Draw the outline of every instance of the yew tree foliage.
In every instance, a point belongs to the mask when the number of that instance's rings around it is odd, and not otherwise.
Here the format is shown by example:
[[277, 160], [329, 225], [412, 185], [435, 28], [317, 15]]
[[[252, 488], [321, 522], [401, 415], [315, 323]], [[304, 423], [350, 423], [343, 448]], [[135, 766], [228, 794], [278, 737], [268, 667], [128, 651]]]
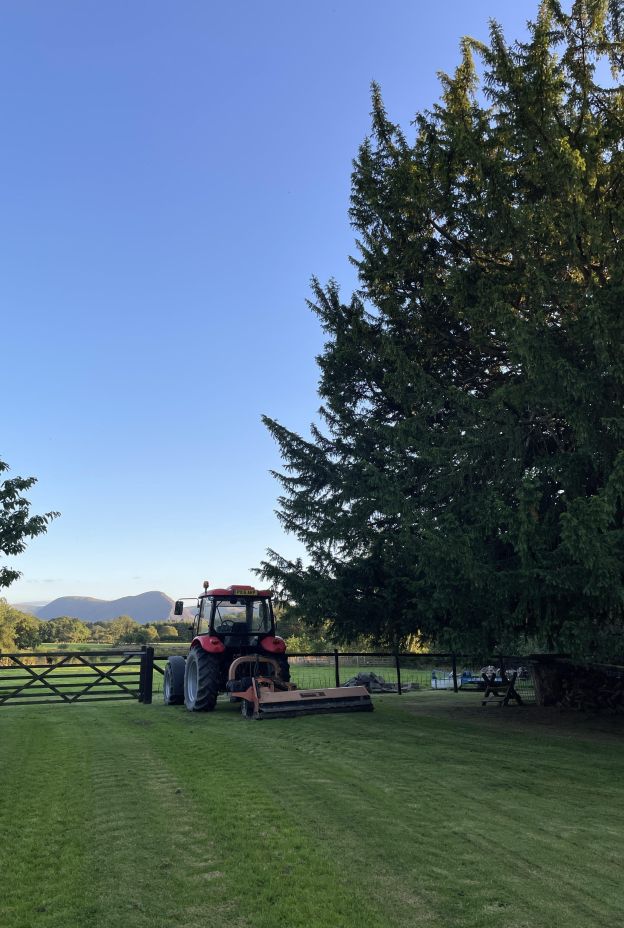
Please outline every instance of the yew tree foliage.
[[363, 634], [395, 644], [416, 632], [442, 646], [516, 646], [520, 640], [577, 651], [604, 651], [622, 628], [624, 549], [624, 86], [624, 3], [605, 0], [577, 0], [567, 14], [557, 0], [545, 0], [525, 42], [508, 43], [495, 22], [487, 44], [464, 38], [460, 64], [453, 76], [443, 75], [441, 102], [416, 117], [412, 140], [386, 114], [378, 87], [373, 87], [372, 130], [353, 165], [351, 218], [358, 237], [360, 290], [343, 303], [336, 283], [313, 283], [313, 307], [327, 336], [320, 366], [321, 422], [306, 439], [266, 417], [284, 461], [279, 517], [308, 551], [306, 561], [291, 562], [271, 551], [261, 570], [313, 622], [329, 621], [338, 640]]
[[[14, 556], [23, 552], [26, 547], [26, 541], [46, 532], [49, 522], [57, 516], [58, 512], [49, 512], [43, 515], [31, 515], [29, 501], [23, 494], [37, 482], [35, 478], [14, 477], [0, 482], [0, 557]], [[8, 566], [0, 564], [0, 589], [8, 586], [20, 577], [20, 572]], [[9, 470], [8, 465], [0, 459], [0, 474]]]

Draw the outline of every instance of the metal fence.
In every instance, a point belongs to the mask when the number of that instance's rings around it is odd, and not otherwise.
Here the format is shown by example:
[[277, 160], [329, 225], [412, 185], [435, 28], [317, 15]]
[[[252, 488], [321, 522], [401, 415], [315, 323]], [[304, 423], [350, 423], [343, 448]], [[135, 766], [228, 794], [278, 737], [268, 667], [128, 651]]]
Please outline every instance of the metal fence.
[[[517, 671], [516, 689], [524, 703], [535, 703], [535, 697], [531, 668], [526, 659], [518, 656], [499, 655], [490, 657], [454, 654], [449, 652], [428, 654], [377, 652], [344, 652], [336, 650], [322, 653], [296, 652], [288, 654], [291, 679], [300, 689], [343, 686], [358, 675], [369, 675], [368, 685], [373, 692], [401, 695], [441, 691], [463, 694], [484, 692], [487, 688], [481, 672], [492, 667], [498, 680], [503, 681], [509, 671]], [[162, 691], [162, 676], [167, 655], [166, 650], [161, 646], [156, 649], [154, 661], [155, 677], [153, 687], [155, 693]], [[185, 653], [173, 648], [169, 653]]]
[[482, 673], [488, 669], [503, 683], [509, 673], [517, 672], [516, 689], [524, 702], [531, 703], [535, 700], [531, 668], [527, 661], [518, 656], [499, 655], [491, 658], [450, 653], [433, 653], [427, 654], [376, 652], [341, 652], [335, 651], [322, 654], [296, 653], [289, 655], [291, 680], [301, 687], [340, 686], [359, 676], [374, 691], [402, 694], [437, 690], [457, 693], [484, 692], [487, 686]]
[[114, 650], [78, 652], [67, 651], [0, 653], [0, 706], [13, 705], [37, 705], [41, 704], [131, 700], [151, 703], [153, 672], [153, 648], [145, 648], [139, 651]]

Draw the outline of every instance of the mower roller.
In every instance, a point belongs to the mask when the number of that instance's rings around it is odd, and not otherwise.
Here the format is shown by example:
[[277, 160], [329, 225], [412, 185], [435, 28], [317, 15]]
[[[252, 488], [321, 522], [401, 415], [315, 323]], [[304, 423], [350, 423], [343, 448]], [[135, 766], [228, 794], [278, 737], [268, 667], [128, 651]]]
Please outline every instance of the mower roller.
[[[232, 701], [240, 701], [243, 717], [257, 719], [324, 713], [370, 711], [374, 708], [369, 693], [365, 686], [323, 688], [300, 690], [290, 682], [290, 672], [285, 643], [275, 632], [275, 620], [270, 591], [241, 585], [212, 589], [204, 582], [204, 593], [197, 598], [197, 611], [193, 625], [193, 637], [187, 657], [175, 655], [168, 658], [164, 673], [163, 698], [166, 705], [183, 704], [191, 711], [213, 711], [219, 693], [227, 693]], [[174, 615], [181, 616], [184, 610], [184, 600], [177, 600]]]

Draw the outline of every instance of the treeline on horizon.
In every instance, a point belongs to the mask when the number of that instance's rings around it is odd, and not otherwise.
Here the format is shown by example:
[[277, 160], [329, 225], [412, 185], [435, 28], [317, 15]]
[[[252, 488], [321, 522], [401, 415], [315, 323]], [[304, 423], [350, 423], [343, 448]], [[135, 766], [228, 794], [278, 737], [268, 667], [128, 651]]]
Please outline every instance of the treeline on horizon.
[[[112, 620], [93, 622], [66, 616], [45, 620], [19, 610], [0, 599], [0, 650], [7, 653], [37, 649], [46, 644], [99, 644], [106, 647], [128, 644], [189, 643], [192, 639], [192, 622], [156, 622], [140, 624], [129, 616], [119, 616]], [[330, 637], [328, 627], [313, 631], [291, 612], [278, 608], [276, 610], [277, 632], [285, 639], [288, 652], [321, 652], [331, 650], [337, 645]], [[350, 644], [351, 649], [364, 651], [372, 649], [370, 641], [355, 638]], [[421, 650], [418, 641], [414, 640], [408, 646], [409, 650]]]
[[0, 650], [7, 652], [34, 649], [45, 643], [93, 643], [109, 646], [124, 644], [150, 644], [160, 642], [183, 642], [191, 640], [191, 623], [154, 622], [142, 625], [129, 616], [122, 615], [108, 621], [89, 622], [74, 617], [62, 616], [47, 621], [19, 610], [0, 600]]

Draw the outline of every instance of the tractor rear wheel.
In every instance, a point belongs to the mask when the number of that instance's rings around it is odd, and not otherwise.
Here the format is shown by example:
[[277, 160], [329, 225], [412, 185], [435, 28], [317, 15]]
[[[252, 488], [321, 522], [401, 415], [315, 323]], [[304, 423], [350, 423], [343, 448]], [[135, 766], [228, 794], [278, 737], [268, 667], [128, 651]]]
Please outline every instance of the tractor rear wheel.
[[219, 681], [219, 661], [217, 657], [206, 652], [200, 648], [196, 647], [191, 649], [186, 661], [184, 681], [184, 700], [186, 707], [189, 711], [212, 711], [215, 707], [218, 693]]
[[184, 687], [185, 661], [183, 657], [179, 656], [170, 656], [167, 661], [164, 674], [163, 689], [163, 700], [166, 705], [177, 705], [184, 703]]

